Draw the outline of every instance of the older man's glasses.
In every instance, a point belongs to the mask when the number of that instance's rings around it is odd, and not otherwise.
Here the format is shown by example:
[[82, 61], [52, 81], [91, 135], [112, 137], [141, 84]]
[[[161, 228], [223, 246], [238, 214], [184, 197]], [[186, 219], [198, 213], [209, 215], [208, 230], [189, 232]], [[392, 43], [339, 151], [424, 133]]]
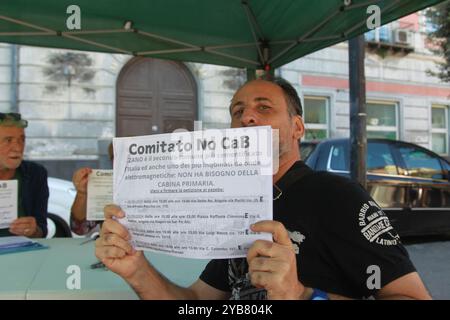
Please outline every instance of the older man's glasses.
[[21, 114], [19, 113], [0, 113], [0, 125], [8, 125], [17, 126], [23, 128], [27, 127], [28, 123], [28, 121], [21, 118]]

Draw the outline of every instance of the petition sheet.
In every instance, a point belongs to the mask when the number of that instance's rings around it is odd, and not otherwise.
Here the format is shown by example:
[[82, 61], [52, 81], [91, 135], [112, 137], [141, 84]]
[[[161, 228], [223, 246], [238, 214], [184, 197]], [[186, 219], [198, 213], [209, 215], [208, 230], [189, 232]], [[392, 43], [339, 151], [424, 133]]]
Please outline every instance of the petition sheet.
[[5, 180], [0, 182], [0, 229], [9, 228], [11, 223], [18, 218], [17, 210], [18, 192], [18, 185], [17, 180]]
[[137, 249], [150, 250], [187, 258], [221, 258], [244, 257], [252, 243], [258, 239], [272, 240], [271, 234], [263, 233], [257, 234], [250, 230], [250, 224], [263, 220], [272, 220], [272, 131], [269, 126], [247, 128], [199, 131], [114, 139], [114, 203], [119, 204], [126, 214], [126, 218], [118, 220], [131, 231], [133, 246]]
[[113, 170], [92, 170], [92, 171], [88, 178], [87, 197], [87, 220], [92, 221], [97, 221], [104, 220], [104, 210], [105, 205], [113, 203]]

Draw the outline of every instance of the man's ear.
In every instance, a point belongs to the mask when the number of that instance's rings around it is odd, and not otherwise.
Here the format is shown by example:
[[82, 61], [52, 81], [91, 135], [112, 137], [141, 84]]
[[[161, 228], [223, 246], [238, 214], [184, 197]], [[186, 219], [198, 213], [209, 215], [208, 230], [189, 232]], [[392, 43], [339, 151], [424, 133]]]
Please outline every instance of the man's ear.
[[301, 116], [297, 115], [293, 117], [294, 124], [293, 122], [294, 128], [294, 132], [293, 134], [295, 139], [298, 140], [304, 136], [305, 130], [303, 120]]

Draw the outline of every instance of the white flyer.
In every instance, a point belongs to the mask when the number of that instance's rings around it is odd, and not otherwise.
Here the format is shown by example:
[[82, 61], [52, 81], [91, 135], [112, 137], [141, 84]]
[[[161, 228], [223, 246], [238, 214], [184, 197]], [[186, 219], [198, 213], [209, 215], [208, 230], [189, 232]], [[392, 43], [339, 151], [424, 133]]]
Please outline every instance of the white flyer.
[[19, 217], [17, 212], [18, 208], [18, 185], [17, 180], [2, 180], [0, 183], [0, 229], [9, 228], [11, 223]]
[[113, 170], [92, 170], [92, 171], [88, 178], [87, 193], [87, 220], [92, 221], [99, 221], [104, 220], [104, 206], [113, 203]]
[[186, 132], [136, 137], [114, 138], [114, 203], [120, 206], [127, 216], [120, 220], [132, 234], [131, 244], [138, 250], [149, 250], [187, 258], [226, 258], [245, 257], [248, 250], [255, 240], [260, 239], [272, 241], [272, 235], [267, 233], [255, 233], [250, 230], [250, 224], [263, 220], [272, 220], [272, 202], [273, 198], [272, 179], [273, 169], [272, 152], [272, 131], [269, 126], [247, 128]]

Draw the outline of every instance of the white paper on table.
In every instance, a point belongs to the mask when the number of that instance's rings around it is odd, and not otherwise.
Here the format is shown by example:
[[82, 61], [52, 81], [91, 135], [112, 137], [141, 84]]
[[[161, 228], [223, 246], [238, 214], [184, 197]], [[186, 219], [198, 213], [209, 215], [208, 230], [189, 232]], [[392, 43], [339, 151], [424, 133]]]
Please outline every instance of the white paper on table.
[[137, 249], [157, 251], [176, 256], [194, 258], [222, 258], [245, 257], [249, 248], [257, 238], [272, 241], [272, 235], [265, 233], [253, 233], [250, 229], [251, 224], [261, 220], [272, 220], [272, 131], [270, 127], [261, 127], [187, 132], [137, 137], [114, 138], [114, 202], [124, 210], [126, 218], [118, 220], [125, 225], [132, 235], [132, 245]]
[[0, 183], [0, 229], [9, 228], [11, 223], [18, 218], [17, 208], [18, 204], [18, 185], [17, 180], [2, 180]]
[[113, 204], [113, 170], [92, 170], [92, 171], [88, 178], [87, 193], [87, 220], [92, 221], [99, 221], [104, 220], [104, 207], [109, 204]]

